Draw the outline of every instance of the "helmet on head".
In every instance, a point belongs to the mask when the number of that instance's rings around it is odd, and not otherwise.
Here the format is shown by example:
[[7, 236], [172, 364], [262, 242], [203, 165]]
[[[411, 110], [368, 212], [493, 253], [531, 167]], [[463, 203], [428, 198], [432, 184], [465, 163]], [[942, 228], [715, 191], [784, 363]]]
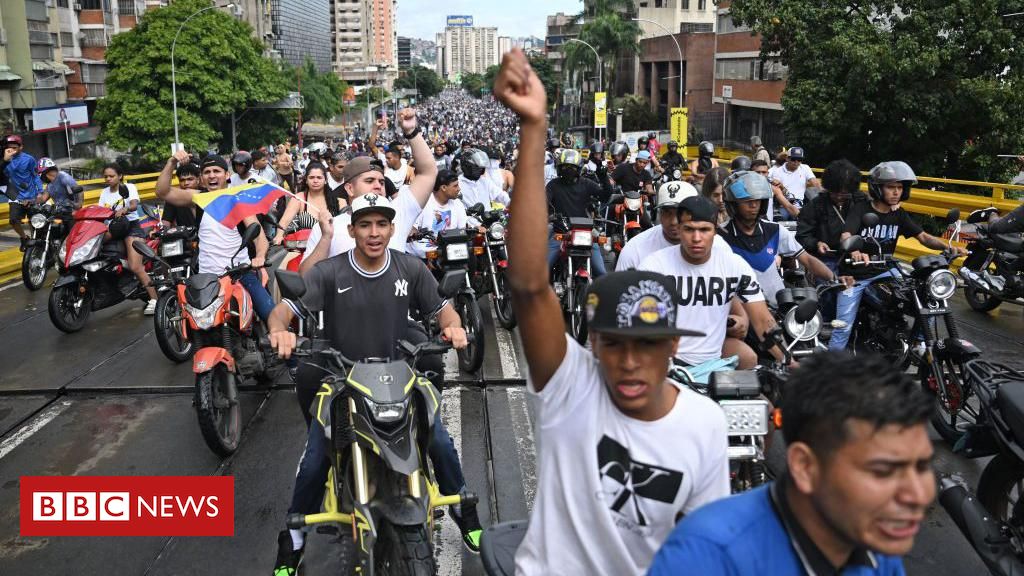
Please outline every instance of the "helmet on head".
[[647, 148], [649, 140], [646, 136], [642, 136], [637, 139], [637, 144], [638, 148], [642, 150]]
[[4, 137], [3, 142], [4, 147], [11, 145], [23, 146], [23, 142], [21, 136], [12, 134]]
[[747, 171], [732, 172], [723, 185], [723, 198], [727, 211], [731, 217], [735, 217], [735, 203], [753, 200], [761, 200], [760, 215], [766, 214], [768, 202], [773, 194], [771, 186], [767, 178], [755, 172]]
[[701, 141], [698, 147], [699, 156], [704, 157], [710, 157], [714, 155], [715, 150], [714, 146], [711, 142], [707, 141]]
[[657, 135], [655, 132], [649, 132], [648, 134], [648, 138], [651, 139], [656, 139]]
[[671, 151], [676, 151], [678, 148], [678, 142], [674, 140], [670, 140], [667, 145], [668, 150]]
[[562, 149], [557, 154], [555, 158], [555, 163], [556, 171], [560, 179], [569, 184], [573, 184], [578, 180], [582, 163], [582, 156], [579, 151], [572, 149]]
[[620, 141], [615, 143], [611, 146], [610, 153], [613, 159], [620, 163], [624, 161], [630, 155], [630, 149], [626, 143]]
[[604, 144], [600, 142], [594, 142], [589, 147], [591, 159], [596, 155], [602, 155], [605, 150]]
[[326, 157], [328, 153], [328, 148], [326, 144], [322, 142], [316, 142], [309, 146], [310, 159], [321, 159]]
[[735, 171], [747, 171], [751, 169], [751, 160], [749, 157], [741, 155], [733, 159], [730, 166], [730, 170]]
[[657, 209], [660, 210], [664, 208], [676, 207], [686, 198], [696, 196], [699, 194], [695, 187], [688, 183], [683, 181], [670, 181], [662, 184], [658, 189], [657, 202]]
[[468, 179], [472, 181], [478, 181], [483, 174], [485, 170], [489, 165], [489, 160], [487, 156], [482, 150], [471, 148], [463, 152], [460, 163], [463, 175]]
[[547, 142], [547, 150], [553, 150], [558, 148], [562, 145], [557, 138], [550, 138]]
[[252, 168], [253, 162], [251, 154], [248, 152], [243, 150], [239, 150], [232, 155], [231, 160], [232, 168], [237, 165], [241, 165], [245, 168], [240, 172], [235, 170], [239, 175], [247, 173]]
[[42, 175], [47, 171], [51, 169], [57, 169], [56, 163], [51, 159], [47, 157], [43, 157], [38, 160], [37, 165], [37, 174]]
[[900, 161], [885, 161], [872, 168], [868, 176], [868, 190], [872, 198], [879, 201], [884, 201], [883, 187], [885, 183], [899, 182], [902, 186], [902, 193], [899, 201], [904, 202], [909, 199], [911, 187], [918, 182], [916, 176], [907, 163]]

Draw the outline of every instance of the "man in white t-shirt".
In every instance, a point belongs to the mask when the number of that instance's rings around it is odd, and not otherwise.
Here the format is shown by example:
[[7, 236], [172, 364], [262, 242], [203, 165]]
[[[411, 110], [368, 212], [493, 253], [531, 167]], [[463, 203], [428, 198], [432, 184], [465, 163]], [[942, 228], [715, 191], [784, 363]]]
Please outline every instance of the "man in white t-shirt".
[[487, 211], [491, 208], [491, 203], [495, 202], [505, 205], [509, 203], [510, 199], [507, 193], [491, 178], [484, 175], [490, 162], [485, 152], [478, 149], [470, 149], [463, 153], [460, 163], [462, 174], [459, 180], [462, 199], [465, 205], [471, 207], [477, 204], [482, 204]]
[[[419, 167], [410, 184], [402, 187], [391, 203], [396, 212], [394, 223], [395, 232], [388, 244], [390, 248], [404, 252], [409, 233], [432, 193], [437, 171], [430, 148], [422, 137], [418, 126], [414, 109], [406, 108], [400, 112], [399, 126], [411, 148], [414, 162]], [[350, 212], [346, 210], [331, 219], [320, 219], [320, 226], [313, 228], [307, 241], [307, 247], [299, 273], [304, 273], [320, 261], [352, 249], [355, 245], [354, 238], [347, 232], [351, 219]], [[354, 199], [368, 193], [383, 195], [385, 189], [383, 168], [371, 158], [363, 156], [355, 158], [348, 162], [342, 174], [343, 187], [349, 198]]]
[[679, 242], [679, 227], [677, 210], [679, 205], [685, 198], [698, 195], [697, 191], [690, 183], [679, 181], [663, 183], [659, 188], [656, 208], [659, 224], [641, 233], [628, 242], [622, 250], [616, 263], [616, 270], [620, 271], [637, 268], [643, 259], [657, 251], [670, 246], [677, 246]]
[[[798, 210], [803, 206], [806, 189], [810, 187], [820, 187], [820, 183], [808, 166], [803, 164], [804, 156], [804, 150], [800, 147], [792, 147], [788, 152], [788, 158], [782, 166], [777, 166], [770, 169], [768, 177], [770, 181], [779, 183], [784, 194], [793, 198], [792, 204]], [[784, 210], [780, 217], [784, 220], [795, 219], [799, 214], [787, 214]]]
[[729, 493], [726, 425], [722, 411], [709, 399], [671, 384], [665, 377], [679, 337], [699, 333], [677, 327], [676, 316], [679, 298], [671, 279], [655, 273], [632, 271], [611, 273], [595, 281], [588, 292], [586, 310], [593, 341], [593, 353], [566, 335], [559, 299], [549, 285], [546, 261], [547, 202], [543, 178], [543, 153], [547, 106], [544, 88], [520, 49], [507, 53], [493, 93], [521, 117], [521, 151], [517, 174], [518, 189], [510, 208], [515, 229], [508, 242], [510, 265], [508, 277], [529, 368], [528, 394], [537, 411], [538, 487], [528, 529], [516, 555], [516, 574], [606, 574], [633, 576], [645, 573], [655, 553], [680, 517]]
[[[723, 347], [727, 333], [729, 315], [734, 299], [739, 299], [759, 340], [776, 325], [752, 268], [741, 258], [730, 251], [723, 250], [714, 245], [719, 210], [717, 204], [705, 197], [700, 196], [684, 199], [679, 209], [681, 243], [679, 247], [669, 247], [652, 254], [641, 263], [640, 269], [659, 272], [675, 278], [682, 302], [678, 317], [680, 322], [690, 326], [700, 326], [707, 335], [680, 338], [676, 358], [685, 365], [694, 366], [722, 357]], [[781, 360], [783, 356], [780, 350], [772, 349], [771, 353]]]
[[[464, 206], [458, 199], [460, 193], [458, 175], [447, 169], [443, 169], [438, 172], [434, 187], [434, 192], [420, 214], [413, 223], [412, 229], [425, 228], [437, 235], [446, 230], [465, 229], [469, 220]], [[406, 252], [422, 259], [427, 258], [427, 253], [436, 250], [438, 244], [428, 239], [422, 239], [408, 243]]]

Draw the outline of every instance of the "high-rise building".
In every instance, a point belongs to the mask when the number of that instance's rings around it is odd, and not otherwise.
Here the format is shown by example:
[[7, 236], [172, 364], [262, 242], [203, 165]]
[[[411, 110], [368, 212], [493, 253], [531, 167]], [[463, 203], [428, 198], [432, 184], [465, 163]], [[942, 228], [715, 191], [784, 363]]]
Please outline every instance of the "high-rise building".
[[499, 63], [502, 57], [514, 47], [514, 43], [511, 37], [504, 36], [500, 36], [498, 39], [498, 51], [497, 56]]
[[563, 45], [569, 40], [578, 36], [579, 32], [579, 25], [573, 23], [574, 15], [567, 15], [561, 12], [556, 14], [547, 16], [547, 24], [545, 41], [544, 45], [547, 58], [552, 63], [552, 69], [556, 76], [560, 77], [562, 73], [564, 60]]
[[411, 39], [406, 37], [398, 37], [398, 63], [399, 69], [407, 69], [411, 67]]
[[273, 41], [274, 49], [284, 61], [294, 66], [301, 66], [308, 60], [312, 61], [320, 73], [330, 71], [332, 67], [331, 34], [330, 18], [331, 13], [329, 0], [272, 0], [271, 15], [274, 36]]
[[333, 70], [343, 79], [353, 84], [373, 84], [382, 83], [388, 86], [396, 78], [399, 64], [396, 18], [397, 14], [397, 0], [331, 0], [331, 23], [333, 34]]
[[488, 67], [499, 63], [497, 28], [492, 27], [449, 26], [441, 33], [437, 34], [439, 73], [443, 70], [445, 77], [452, 77], [466, 73], [474, 73], [483, 74]]

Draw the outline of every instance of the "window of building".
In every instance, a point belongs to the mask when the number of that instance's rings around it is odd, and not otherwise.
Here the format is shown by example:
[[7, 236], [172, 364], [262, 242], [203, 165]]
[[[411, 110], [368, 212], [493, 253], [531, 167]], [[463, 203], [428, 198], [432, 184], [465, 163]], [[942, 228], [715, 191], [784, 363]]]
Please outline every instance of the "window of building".
[[69, 0], [57, 0], [57, 6], [61, 8], [68, 8], [69, 6]]
[[102, 0], [80, 0], [78, 3], [82, 5], [82, 9], [87, 10], [103, 10], [103, 4]]
[[71, 32], [60, 32], [60, 43], [63, 48], [72, 48], [74, 43], [73, 42], [73, 38]]
[[719, 14], [717, 22], [718, 24], [718, 33], [722, 34], [740, 32], [746, 32], [751, 31], [749, 27], [738, 24], [731, 16], [731, 15], [727, 13], [725, 14]]
[[707, 4], [706, 0], [698, 0], [698, 10], [703, 12], [706, 8]]
[[757, 60], [753, 59], [731, 59], [727, 60], [716, 60], [716, 79], [725, 80], [751, 80], [755, 79], [755, 75]]
[[689, 0], [682, 0], [682, 10], [689, 10], [689, 6], [690, 6]]
[[106, 37], [103, 29], [82, 29], [80, 32], [80, 42], [82, 47], [106, 47]]
[[770, 81], [784, 80], [788, 75], [788, 67], [784, 66], [779, 60], [770, 60], [763, 63], [762, 62], [760, 79]]

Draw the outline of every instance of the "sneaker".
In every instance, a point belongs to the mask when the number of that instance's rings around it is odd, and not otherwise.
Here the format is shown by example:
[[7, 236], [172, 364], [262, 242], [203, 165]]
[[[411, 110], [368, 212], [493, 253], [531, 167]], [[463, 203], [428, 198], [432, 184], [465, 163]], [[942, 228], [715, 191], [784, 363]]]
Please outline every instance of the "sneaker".
[[459, 513], [454, 506], [449, 508], [449, 512], [452, 518], [458, 526], [462, 535], [464, 543], [469, 550], [474, 553], [479, 553], [480, 547], [480, 541], [483, 530], [479, 519], [477, 513], [475, 505], [462, 505]]
[[303, 560], [304, 554], [304, 546], [298, 550], [294, 550], [292, 538], [288, 530], [284, 530], [279, 533], [278, 542], [278, 551], [273, 576], [295, 576]]
[[144, 315], [151, 316], [155, 314], [155, 310], [157, 303], [157, 299], [152, 299], [148, 301], [148, 302], [144, 310]]

